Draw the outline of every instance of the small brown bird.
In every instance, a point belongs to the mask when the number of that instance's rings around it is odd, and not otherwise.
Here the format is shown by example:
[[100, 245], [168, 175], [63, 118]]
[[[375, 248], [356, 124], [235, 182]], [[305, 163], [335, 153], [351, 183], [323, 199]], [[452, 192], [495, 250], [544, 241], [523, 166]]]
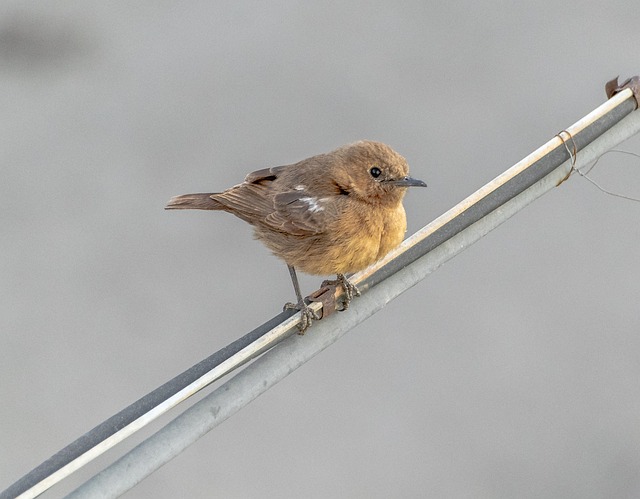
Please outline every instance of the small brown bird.
[[407, 186], [427, 186], [424, 182], [408, 176], [409, 170], [406, 159], [383, 143], [368, 141], [360, 141], [339, 148], [331, 152], [311, 157], [294, 164], [264, 169], [249, 173], [242, 183], [220, 193], [187, 194], [171, 198], [165, 209], [197, 209], [226, 211], [235, 215], [253, 226], [256, 239], [261, 241], [288, 265], [298, 303], [284, 305], [301, 311], [300, 331], [304, 332], [314, 319], [318, 319], [302, 298], [295, 270], [317, 275], [337, 274], [337, 279], [331, 283], [342, 286], [345, 292], [345, 309], [353, 296], [359, 294], [357, 288], [348, 281], [344, 274], [360, 271], [384, 256], [401, 242], [406, 230], [406, 217], [402, 202]]

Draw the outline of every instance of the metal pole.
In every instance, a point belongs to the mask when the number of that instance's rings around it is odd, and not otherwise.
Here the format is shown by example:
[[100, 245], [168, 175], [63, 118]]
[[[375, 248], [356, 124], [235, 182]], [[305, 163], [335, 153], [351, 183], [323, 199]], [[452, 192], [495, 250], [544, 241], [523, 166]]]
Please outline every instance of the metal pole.
[[618, 94], [564, 132], [564, 141], [557, 136], [553, 139], [412, 236], [380, 262], [350, 278], [363, 292], [363, 296], [352, 302], [348, 312], [323, 319], [304, 337], [290, 336], [252, 363], [242, 371], [107, 468], [74, 491], [69, 497], [96, 498], [115, 497], [127, 491], [194, 442], [342, 336], [349, 330], [379, 310], [400, 294], [416, 284], [445, 262], [479, 239], [533, 201], [565, 180], [572, 170], [571, 151], [575, 147], [578, 164], [582, 166], [594, 160], [613, 147], [640, 131], [640, 113], [634, 112], [636, 102], [632, 92], [627, 89]]
[[[35, 497], [71, 473], [127, 437], [179, 403], [216, 380], [264, 352], [293, 333], [300, 315], [284, 312], [197, 364], [110, 418], [66, 447], [16, 482], [0, 494], [0, 499], [18, 497]], [[478, 222], [494, 209], [504, 210], [503, 204], [555, 169], [569, 157], [568, 149], [557, 136], [542, 147], [417, 233], [377, 264], [350, 278], [363, 291], [370, 289], [427, 253], [434, 250], [463, 230]], [[626, 119], [627, 126], [611, 127], [622, 120], [636, 108], [637, 94], [626, 88], [567, 130], [564, 138], [579, 151], [581, 164], [585, 164], [634, 133], [631, 119]], [[605, 132], [610, 145], [590, 150], [599, 152], [590, 153], [581, 149]], [[315, 302], [310, 305], [318, 312], [322, 309], [322, 303]]]
[[151, 392], [83, 435], [45, 461], [1, 493], [0, 499], [19, 497], [24, 498], [34, 498], [58, 482], [145, 426], [158, 417], [218, 379], [262, 353], [282, 339], [295, 331], [297, 321], [290, 318], [294, 311], [285, 311], [224, 348], [213, 354]]

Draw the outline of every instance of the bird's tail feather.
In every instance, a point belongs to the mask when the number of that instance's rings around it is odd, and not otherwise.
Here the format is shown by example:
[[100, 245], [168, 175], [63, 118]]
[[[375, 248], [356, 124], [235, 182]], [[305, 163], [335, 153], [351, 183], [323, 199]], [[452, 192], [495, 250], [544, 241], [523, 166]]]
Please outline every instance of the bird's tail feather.
[[223, 209], [223, 205], [219, 202], [211, 198], [212, 193], [196, 193], [192, 194], [186, 194], [172, 197], [164, 209], [190, 209], [213, 210], [219, 210]]

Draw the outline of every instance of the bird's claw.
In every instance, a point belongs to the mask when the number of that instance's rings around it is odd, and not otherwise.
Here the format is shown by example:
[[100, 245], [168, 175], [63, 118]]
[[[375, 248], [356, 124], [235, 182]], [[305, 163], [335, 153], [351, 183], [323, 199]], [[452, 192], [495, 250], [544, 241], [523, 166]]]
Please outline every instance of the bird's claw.
[[283, 310], [287, 310], [291, 309], [300, 311], [301, 315], [300, 321], [297, 326], [299, 331], [297, 334], [304, 335], [306, 331], [312, 324], [313, 320], [320, 320], [321, 316], [317, 312], [311, 308], [304, 302], [296, 304], [289, 302], [285, 304]]
[[357, 286], [349, 281], [344, 274], [337, 274], [337, 278], [334, 280], [328, 280], [323, 282], [321, 286], [338, 286], [342, 287], [344, 294], [342, 302], [342, 311], [347, 310], [351, 301], [356, 297], [360, 296], [361, 294]]

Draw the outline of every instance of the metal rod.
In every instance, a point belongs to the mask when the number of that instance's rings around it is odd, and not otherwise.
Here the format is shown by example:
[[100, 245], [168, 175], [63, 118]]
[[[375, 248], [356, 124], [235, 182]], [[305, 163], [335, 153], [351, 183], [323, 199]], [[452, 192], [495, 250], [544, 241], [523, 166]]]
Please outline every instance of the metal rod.
[[[350, 278], [366, 291], [360, 299], [354, 300], [347, 314], [338, 314], [314, 324], [313, 330], [303, 337], [294, 335], [281, 342], [239, 373], [104, 470], [75, 490], [69, 497], [76, 498], [115, 497], [127, 491], [198, 439], [260, 395], [400, 294], [419, 282], [445, 262], [501, 224], [530, 203], [562, 182], [572, 170], [570, 155], [560, 138], [555, 138], [412, 236], [382, 261]], [[593, 113], [567, 130], [576, 142], [579, 165], [586, 165], [640, 130], [640, 113], [633, 113], [635, 102], [626, 102], [632, 96], [630, 92], [627, 97], [620, 96], [617, 102], [609, 102], [604, 116], [618, 113], [620, 106], [626, 109], [614, 120]]]
[[151, 422], [175, 406], [223, 376], [259, 355], [284, 338], [296, 331], [297, 320], [291, 317], [295, 311], [285, 311], [264, 324], [193, 366], [100, 424], [55, 454], [1, 493], [0, 499], [19, 497], [26, 498], [35, 497]]
[[[280, 314], [245, 336], [199, 363], [147, 395], [87, 433], [40, 465], [0, 494], [0, 499], [18, 497], [35, 497], [68, 475], [181, 402], [226, 374], [266, 351], [293, 333], [301, 315], [288, 311]], [[504, 205], [544, 179], [549, 183], [551, 176], [558, 183], [570, 169], [566, 161], [570, 155], [561, 139], [556, 137], [412, 236], [378, 263], [349, 278], [363, 293], [396, 275], [404, 275], [411, 264], [437, 250], [441, 252], [444, 244], [487, 217], [499, 207], [502, 215], [506, 214]], [[618, 143], [637, 132], [637, 113], [633, 113], [636, 103], [632, 92], [626, 88], [567, 130], [578, 152], [581, 164], [587, 163]], [[352, 324], [352, 319], [358, 317], [359, 306], [350, 308], [349, 314], [339, 315], [339, 324]], [[315, 325], [310, 335], [319, 336], [327, 324], [338, 320], [328, 318]], [[319, 312], [322, 305], [314, 301], [310, 307]], [[593, 142], [596, 138], [603, 144], [614, 144], [595, 147]], [[631, 114], [627, 120], [624, 127], [615, 125]], [[545, 185], [546, 190], [536, 193], [536, 198], [555, 184]], [[448, 250], [448, 259], [458, 253]], [[380, 307], [397, 295], [382, 301]], [[354, 305], [365, 300], [354, 300]]]

